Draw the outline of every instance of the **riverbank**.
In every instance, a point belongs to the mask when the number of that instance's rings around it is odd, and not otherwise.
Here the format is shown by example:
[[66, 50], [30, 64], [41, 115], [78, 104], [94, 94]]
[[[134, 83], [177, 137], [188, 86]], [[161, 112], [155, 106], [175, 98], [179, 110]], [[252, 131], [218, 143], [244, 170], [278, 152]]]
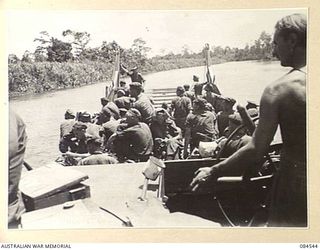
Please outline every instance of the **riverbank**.
[[98, 82], [106, 81], [111, 78], [112, 72], [112, 64], [106, 63], [88, 61], [79, 63], [75, 62], [72, 63], [68, 62], [61, 63], [55, 62], [38, 62], [34, 63], [22, 62], [12, 63], [8, 65], [9, 98], [33, 94], [48, 92], [55, 90], [79, 87], [85, 85], [87, 85]]
[[[20, 62], [8, 65], [9, 99], [18, 98], [18, 97], [45, 93], [65, 89], [75, 88], [100, 82], [104, 82], [111, 81], [112, 78], [113, 64], [109, 63], [88, 61], [88, 62], [77, 63], [73, 62], [60, 63], [54, 62], [40, 62], [34, 63]], [[196, 60], [192, 59], [188, 60], [177, 59], [175, 60], [167, 60], [151, 61], [141, 68], [141, 74], [147, 74], [174, 69], [193, 67], [204, 65], [203, 60]]]
[[[101, 82], [107, 82], [112, 80], [113, 64], [104, 62], [94, 61], [88, 61], [86, 62], [67, 62], [63, 63], [53, 62], [41, 62], [31, 63], [25, 62], [9, 63], [8, 68], [9, 99], [13, 99], [21, 97], [30, 96], [37, 94], [42, 94], [64, 89], [76, 88]], [[202, 66], [205, 64], [204, 59], [200, 58], [176, 58], [172, 59], [150, 59], [140, 70], [143, 75], [164, 71], [186, 68]], [[213, 64], [218, 64], [226, 62], [226, 60], [220, 59], [216, 59]]]

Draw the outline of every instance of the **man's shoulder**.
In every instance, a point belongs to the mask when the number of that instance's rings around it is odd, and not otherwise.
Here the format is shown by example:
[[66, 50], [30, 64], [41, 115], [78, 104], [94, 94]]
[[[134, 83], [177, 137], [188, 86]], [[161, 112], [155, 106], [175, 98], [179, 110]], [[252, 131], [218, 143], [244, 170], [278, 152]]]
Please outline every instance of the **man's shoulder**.
[[165, 122], [167, 126], [168, 125], [175, 125], [175, 123], [173, 119], [169, 118], [167, 118]]
[[287, 75], [287, 81], [293, 83], [291, 86], [295, 86], [293, 85], [296, 84], [300, 85], [305, 86], [306, 82], [306, 72], [298, 69], [294, 69], [288, 74]]
[[89, 122], [87, 123], [86, 124], [87, 128], [90, 128], [88, 127], [93, 128], [99, 128], [102, 126], [94, 123]]
[[186, 102], [191, 102], [190, 98], [184, 95], [182, 98], [182, 100], [184, 100]]
[[242, 144], [246, 144], [250, 142], [252, 138], [251, 136], [245, 135], [240, 138], [240, 139], [242, 143]]
[[114, 102], [110, 101], [111, 102], [107, 102], [109, 103], [104, 107], [108, 108], [113, 111], [116, 110], [118, 110], [118, 108], [116, 104]]
[[113, 120], [107, 121], [107, 122], [102, 124], [103, 129], [104, 128], [107, 128], [118, 125], [120, 124], [120, 120], [119, 119], [117, 120]]
[[133, 104], [137, 104], [139, 107], [139, 105], [146, 106], [146, 105], [148, 106], [152, 106], [152, 104], [151, 100], [149, 96], [145, 94], [142, 94], [140, 98], [138, 98], [136, 102]]
[[98, 133], [102, 126], [100, 125], [99, 125], [92, 123], [87, 123], [86, 126], [87, 124], [87, 128], [86, 133], [91, 134], [93, 134]]
[[215, 115], [211, 112], [206, 110], [204, 111], [199, 114], [198, 115], [198, 116], [205, 117], [215, 117]]
[[134, 131], [141, 129], [143, 126], [144, 125], [140, 125], [144, 123], [140, 122], [138, 124], [130, 125], [125, 126], [123, 130], [123, 132], [127, 132]]
[[62, 121], [61, 125], [69, 124], [67, 125], [72, 124], [76, 123], [76, 121], [71, 119], [67, 119], [67, 120]]
[[74, 140], [75, 138], [76, 140], [75, 134], [74, 136], [73, 132], [70, 132], [68, 133], [62, 136], [64, 137], [61, 138], [61, 142], [65, 142], [65, 143], [69, 142], [73, 142]]
[[193, 120], [197, 118], [198, 116], [198, 114], [196, 114], [193, 112], [192, 112], [188, 114], [186, 119], [189, 120]]
[[143, 122], [139, 122], [139, 124], [135, 126], [145, 129], [149, 129], [148, 130], [150, 129], [148, 125], [147, 124]]
[[280, 96], [291, 93], [292, 91], [296, 91], [300, 89], [301, 87], [304, 88], [305, 86], [306, 81], [306, 77], [305, 73], [298, 70], [293, 70], [291, 71], [270, 84], [265, 88], [265, 92], [272, 94], [274, 96]]
[[121, 101], [130, 99], [130, 97], [126, 96], [122, 96], [114, 99], [114, 103]]
[[140, 94], [139, 95], [137, 98], [136, 102], [149, 100], [148, 96], [146, 94], [142, 93]]
[[176, 103], [180, 98], [181, 97], [176, 96], [172, 99], [172, 103]]
[[305, 96], [306, 86], [306, 78], [305, 73], [301, 72], [298, 70], [291, 70], [291, 71], [275, 81], [267, 86], [264, 91], [261, 100], [261, 105], [271, 105], [276, 104], [281, 105], [285, 102], [289, 102], [297, 97], [301, 99]]

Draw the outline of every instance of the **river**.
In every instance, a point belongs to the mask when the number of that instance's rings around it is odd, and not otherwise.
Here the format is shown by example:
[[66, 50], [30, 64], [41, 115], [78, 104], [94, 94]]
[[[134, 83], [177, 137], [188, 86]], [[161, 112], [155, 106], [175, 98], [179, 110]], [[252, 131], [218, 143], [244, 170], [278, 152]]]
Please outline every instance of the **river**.
[[[20, 97], [16, 99], [10, 100], [9, 104], [22, 118], [27, 125], [28, 142], [25, 157], [26, 161], [32, 166], [36, 168], [54, 160], [59, 156], [58, 144], [59, 140], [59, 125], [63, 121], [65, 110], [70, 108], [75, 111], [86, 110], [91, 113], [101, 110], [100, 99], [104, 94], [104, 90], [106, 83], [98, 83], [79, 88], [64, 90], [32, 96], [24, 97]], [[282, 75], [289, 71], [289, 68], [284, 68], [280, 66], [279, 62], [262, 62], [249, 61], [245, 62], [231, 62], [212, 66], [211, 69], [216, 76], [216, 82], [223, 95], [235, 98], [240, 103], [246, 103], [247, 100], [258, 102], [265, 86]], [[174, 87], [188, 83], [192, 83], [192, 75], [199, 75], [201, 83], [205, 78], [205, 71], [204, 67], [193, 67], [149, 74], [144, 76], [146, 80], [146, 88], [159, 88]]]

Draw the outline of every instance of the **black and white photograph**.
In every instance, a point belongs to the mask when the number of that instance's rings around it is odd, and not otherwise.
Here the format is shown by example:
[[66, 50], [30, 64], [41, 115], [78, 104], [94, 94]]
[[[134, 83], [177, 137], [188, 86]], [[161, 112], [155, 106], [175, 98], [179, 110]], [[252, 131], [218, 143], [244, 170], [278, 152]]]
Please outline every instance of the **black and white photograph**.
[[80, 229], [148, 229], [185, 228], [190, 229], [245, 228], [285, 228], [306, 229], [310, 226], [307, 157], [307, 80], [308, 8], [190, 10], [6, 10], [8, 109], [8, 203], [7, 226], [9, 231]]

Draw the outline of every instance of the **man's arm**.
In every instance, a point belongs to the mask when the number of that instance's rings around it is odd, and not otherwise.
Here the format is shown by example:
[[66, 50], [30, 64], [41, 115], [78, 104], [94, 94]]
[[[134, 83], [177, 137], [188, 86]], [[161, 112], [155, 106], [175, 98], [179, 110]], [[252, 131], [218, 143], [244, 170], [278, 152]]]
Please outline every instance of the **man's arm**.
[[117, 134], [115, 133], [111, 135], [107, 141], [106, 144], [105, 148], [109, 151], [112, 151], [113, 144], [114, 142], [117, 138]]
[[187, 110], [188, 114], [189, 114], [192, 109], [192, 104], [190, 98], [188, 98], [187, 101], [187, 108], [188, 112]]
[[124, 65], [120, 64], [121, 69], [127, 74], [129, 75], [131, 73], [129, 71]]
[[190, 185], [195, 188], [201, 182], [206, 180], [212, 175], [216, 177], [223, 176], [227, 172], [231, 172], [236, 169], [243, 167], [251, 166], [260, 162], [263, 157], [267, 152], [270, 144], [276, 131], [279, 121], [279, 104], [280, 94], [271, 87], [267, 87], [264, 92], [261, 99], [260, 106], [260, 118], [258, 126], [254, 133], [251, 141], [247, 145], [243, 147], [227, 159], [211, 167], [205, 168], [201, 168], [196, 172], [197, 176], [195, 177]]
[[67, 152], [69, 148], [69, 144], [67, 139], [63, 137], [62, 137], [59, 142], [59, 150], [61, 153], [65, 153]]
[[172, 113], [174, 113], [175, 107], [175, 100], [172, 100], [171, 103], [171, 109]]
[[138, 73], [141, 79], [141, 82], [144, 83], [145, 81], [145, 80], [141, 74], [139, 73]]
[[76, 153], [68, 151], [64, 153], [61, 154], [64, 156], [66, 156], [74, 158], [85, 158], [91, 155], [88, 153]]
[[180, 128], [176, 126], [175, 122], [172, 120], [170, 120], [170, 124], [169, 122], [168, 127], [169, 134], [173, 137], [172, 138], [176, 139], [180, 139], [184, 138], [182, 136], [182, 132]]

